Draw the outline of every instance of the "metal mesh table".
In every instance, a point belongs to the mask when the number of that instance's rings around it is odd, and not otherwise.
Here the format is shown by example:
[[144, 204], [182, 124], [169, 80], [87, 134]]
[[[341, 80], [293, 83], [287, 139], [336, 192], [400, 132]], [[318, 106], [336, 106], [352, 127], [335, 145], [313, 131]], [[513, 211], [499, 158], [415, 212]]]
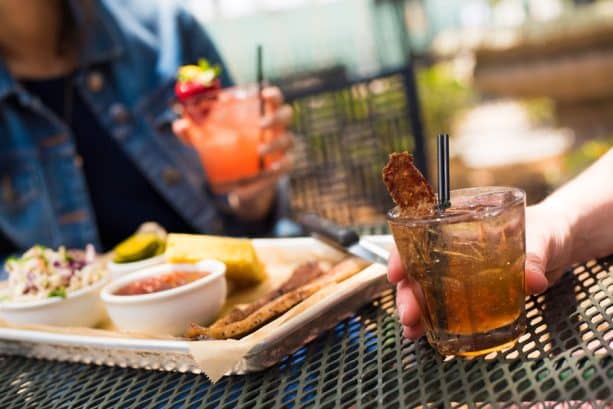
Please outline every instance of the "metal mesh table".
[[528, 332], [512, 350], [471, 360], [438, 356], [423, 340], [412, 342], [403, 339], [394, 312], [393, 292], [388, 291], [374, 302], [267, 371], [243, 376], [228, 377], [213, 385], [203, 376], [52, 362], [18, 357], [0, 356], [0, 408], [143, 407], [161, 408], [310, 407], [334, 408], [491, 407], [586, 407], [613, 407], [613, 314], [613, 258], [578, 267], [544, 295], [530, 298], [528, 302]]

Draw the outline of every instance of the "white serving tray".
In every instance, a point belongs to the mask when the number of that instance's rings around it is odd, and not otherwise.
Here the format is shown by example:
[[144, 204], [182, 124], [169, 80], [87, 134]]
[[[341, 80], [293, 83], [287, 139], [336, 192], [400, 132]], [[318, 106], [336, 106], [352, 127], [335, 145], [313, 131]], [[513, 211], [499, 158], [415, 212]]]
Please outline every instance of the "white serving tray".
[[[190, 341], [134, 338], [117, 338], [105, 336], [57, 333], [39, 330], [19, 329], [0, 327], [0, 353], [46, 359], [125, 367], [199, 373], [204, 372], [190, 352]], [[230, 371], [231, 374], [240, 374], [260, 370], [275, 364], [284, 356], [296, 350], [373, 299], [382, 291], [389, 288], [383, 267], [346, 287], [331, 297], [327, 297], [297, 316], [288, 320], [259, 341]], [[304, 253], [327, 253], [335, 251], [324, 244], [311, 238], [295, 238], [293, 239], [257, 239], [253, 241], [256, 249], [277, 249], [284, 252], [296, 252], [297, 256]], [[367, 236], [363, 238], [387, 248], [392, 244], [391, 236]]]

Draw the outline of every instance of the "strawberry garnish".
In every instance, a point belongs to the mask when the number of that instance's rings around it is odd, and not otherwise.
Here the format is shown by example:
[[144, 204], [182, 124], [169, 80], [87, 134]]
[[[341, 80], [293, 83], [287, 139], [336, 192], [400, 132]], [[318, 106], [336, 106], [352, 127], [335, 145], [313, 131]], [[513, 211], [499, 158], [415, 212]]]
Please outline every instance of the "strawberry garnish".
[[202, 94], [221, 89], [221, 84], [218, 77], [222, 69], [217, 65], [211, 66], [206, 59], [200, 59], [197, 65], [187, 65], [180, 67], [177, 73], [177, 81], [175, 87], [175, 93], [178, 99], [182, 102], [191, 97]]

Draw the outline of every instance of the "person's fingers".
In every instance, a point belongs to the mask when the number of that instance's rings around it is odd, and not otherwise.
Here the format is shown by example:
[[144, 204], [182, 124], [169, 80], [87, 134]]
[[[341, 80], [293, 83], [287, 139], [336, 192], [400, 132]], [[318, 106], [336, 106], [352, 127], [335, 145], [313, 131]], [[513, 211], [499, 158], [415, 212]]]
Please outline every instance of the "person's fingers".
[[550, 286], [551, 286], [557, 283], [561, 278], [561, 277], [569, 271], [569, 269], [563, 268], [558, 268], [558, 269], [547, 271], [547, 274], [546, 274], [549, 285]]
[[526, 257], [525, 269], [526, 283], [527, 290], [529, 293], [536, 294], [543, 292], [549, 287], [549, 282], [546, 276], [546, 263], [541, 256], [539, 256], [533, 253], [528, 253]]
[[403, 267], [396, 247], [391, 250], [388, 265], [388, 280], [392, 283], [397, 283], [401, 281], [406, 278], [406, 275]]
[[420, 323], [415, 326], [403, 326], [403, 336], [409, 339], [415, 340], [419, 338], [423, 335], [424, 331], [423, 326], [420, 321]]
[[267, 155], [271, 153], [279, 152], [284, 153], [288, 151], [293, 147], [295, 139], [294, 135], [290, 132], [284, 132], [277, 137], [272, 140], [268, 143], [261, 146], [259, 150], [260, 155]]
[[189, 131], [190, 127], [190, 121], [183, 118], [173, 120], [172, 125], [172, 129], [175, 135], [186, 144], [191, 144], [191, 139]]
[[406, 279], [397, 284], [396, 303], [400, 321], [403, 325], [411, 327], [418, 325], [420, 321], [420, 308], [413, 289], [412, 284], [408, 279]]
[[[420, 308], [416, 297], [414, 291], [413, 283], [407, 278], [405, 278], [397, 284], [396, 302], [399, 318], [399, 319], [403, 327], [403, 336], [409, 339], [417, 339], [423, 335], [423, 326], [420, 317]], [[391, 262], [393, 257], [389, 258]]]
[[242, 185], [233, 190], [233, 191], [240, 199], [245, 200], [249, 200], [260, 195], [265, 192], [273, 191], [279, 178], [278, 176], [272, 175], [255, 180], [251, 184]]
[[282, 127], [286, 127], [291, 123], [293, 116], [293, 108], [289, 105], [282, 105], [271, 114], [265, 116], [261, 119], [260, 124], [261, 128]]
[[246, 220], [259, 220], [265, 215], [270, 208], [274, 200], [276, 193], [276, 180], [267, 178], [263, 178], [248, 185], [239, 187], [233, 191], [229, 197], [234, 212], [240, 217]]
[[262, 91], [262, 96], [266, 102], [268, 104], [274, 108], [278, 107], [282, 105], [284, 101], [283, 95], [281, 91], [278, 87], [274, 86], [267, 86]]
[[215, 193], [222, 194], [232, 192], [241, 196], [252, 196], [263, 190], [267, 190], [267, 188], [275, 184], [276, 184], [282, 173], [281, 171], [268, 171], [265, 173], [259, 174], [258, 176], [252, 177], [236, 182], [225, 184], [219, 184], [212, 187], [212, 189]]
[[284, 175], [288, 173], [293, 169], [294, 161], [294, 156], [290, 153], [285, 153], [280, 159], [276, 161], [269, 165], [269, 168], [261, 172], [258, 178], [273, 176], [277, 178]]

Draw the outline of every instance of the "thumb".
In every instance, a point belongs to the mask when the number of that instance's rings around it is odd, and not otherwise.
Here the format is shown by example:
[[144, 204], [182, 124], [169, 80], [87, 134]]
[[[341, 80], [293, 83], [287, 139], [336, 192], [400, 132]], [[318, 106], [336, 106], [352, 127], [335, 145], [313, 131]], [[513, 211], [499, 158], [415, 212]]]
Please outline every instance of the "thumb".
[[528, 292], [532, 294], [537, 294], [543, 292], [548, 288], [549, 284], [546, 273], [547, 260], [543, 257], [531, 252], [527, 254], [526, 258], [525, 267], [526, 287]]
[[526, 253], [525, 267], [526, 289], [528, 293], [535, 294], [543, 292], [548, 288], [549, 284], [546, 273], [549, 262], [549, 254], [550, 236], [546, 227], [542, 222], [542, 217], [539, 206], [531, 206], [526, 209]]
[[183, 143], [187, 144], [191, 144], [191, 136], [189, 131], [190, 127], [189, 120], [182, 118], [174, 120], [172, 124], [172, 129], [176, 136], [181, 139]]

